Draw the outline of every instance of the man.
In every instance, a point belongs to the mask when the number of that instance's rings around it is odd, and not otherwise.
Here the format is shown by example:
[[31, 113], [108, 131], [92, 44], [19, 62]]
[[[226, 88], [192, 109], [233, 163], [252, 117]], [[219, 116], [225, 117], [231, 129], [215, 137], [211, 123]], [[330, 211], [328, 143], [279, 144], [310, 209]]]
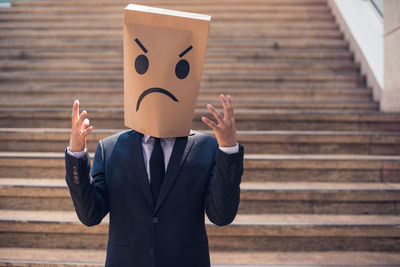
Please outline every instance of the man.
[[106, 266], [122, 267], [127, 266], [175, 266], [201, 267], [210, 266], [209, 251], [204, 219], [205, 212], [211, 222], [220, 226], [228, 225], [233, 221], [237, 213], [240, 196], [240, 184], [243, 171], [243, 147], [237, 143], [234, 113], [230, 96], [221, 95], [220, 100], [224, 110], [223, 117], [211, 104], [206, 105], [208, 109], [215, 118], [216, 122], [202, 116], [202, 121], [214, 131], [216, 139], [198, 132], [191, 132], [189, 136], [173, 138], [155, 138], [130, 130], [111, 136], [99, 141], [91, 170], [89, 155], [86, 148], [86, 138], [93, 130], [93, 126], [89, 126], [86, 110], [79, 115], [79, 101], [74, 102], [72, 115], [72, 128], [69, 147], [65, 150], [66, 179], [77, 214], [82, 223], [88, 226], [99, 224], [106, 215], [110, 213]]

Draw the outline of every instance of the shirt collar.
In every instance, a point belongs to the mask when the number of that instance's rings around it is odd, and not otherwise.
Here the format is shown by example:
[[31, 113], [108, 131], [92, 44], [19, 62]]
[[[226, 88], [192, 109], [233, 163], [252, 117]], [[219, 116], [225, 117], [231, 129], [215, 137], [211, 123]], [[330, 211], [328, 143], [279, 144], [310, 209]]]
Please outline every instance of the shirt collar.
[[[154, 137], [144, 134], [143, 135], [142, 140], [146, 143], [152, 142], [153, 138]], [[177, 138], [159, 138], [162, 140], [166, 142], [166, 143], [170, 143], [174, 141]]]
[[148, 142], [151, 136], [144, 134], [143, 135], [142, 139], [145, 143], [149, 143]]

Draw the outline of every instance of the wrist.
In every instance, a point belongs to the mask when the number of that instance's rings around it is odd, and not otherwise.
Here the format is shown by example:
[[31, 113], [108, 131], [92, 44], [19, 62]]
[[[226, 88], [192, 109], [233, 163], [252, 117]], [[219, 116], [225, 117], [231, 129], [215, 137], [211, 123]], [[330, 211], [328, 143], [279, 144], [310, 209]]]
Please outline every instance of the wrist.
[[237, 143], [229, 144], [223, 144], [219, 145], [219, 147], [226, 148], [236, 147], [238, 143], [236, 142]]
[[224, 141], [220, 143], [219, 144], [220, 147], [233, 147], [237, 145], [238, 144], [237, 140], [234, 140], [226, 142]]
[[85, 150], [85, 147], [81, 147], [71, 146], [71, 145], [67, 148], [69, 148], [69, 151], [74, 152], [80, 152]]
[[236, 145], [231, 147], [219, 147], [219, 150], [227, 154], [234, 154], [239, 152], [239, 145], [237, 142]]

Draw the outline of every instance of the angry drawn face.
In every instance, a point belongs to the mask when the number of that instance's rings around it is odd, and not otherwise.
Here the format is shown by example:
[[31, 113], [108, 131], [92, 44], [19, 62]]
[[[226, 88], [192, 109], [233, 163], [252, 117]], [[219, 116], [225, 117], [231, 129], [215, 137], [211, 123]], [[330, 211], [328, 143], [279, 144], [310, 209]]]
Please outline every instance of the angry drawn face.
[[[148, 51], [139, 39], [136, 38], [135, 41], [138, 46], [144, 53], [138, 55], [135, 60], [134, 64], [135, 68], [137, 74], [142, 75], [146, 73], [149, 68], [149, 60], [146, 55]], [[180, 59], [177, 63], [175, 67], [175, 72], [176, 78], [181, 79], [185, 79], [189, 75], [190, 69], [190, 64], [186, 59], [182, 59], [183, 56], [193, 49], [192, 44], [179, 54]], [[138, 111], [141, 103], [144, 97], [152, 93], [160, 93], [164, 94], [176, 102], [180, 101], [175, 97], [173, 93], [172, 93], [166, 89], [157, 87], [151, 87], [142, 92], [139, 97], [137, 101], [136, 107], [136, 111]]]

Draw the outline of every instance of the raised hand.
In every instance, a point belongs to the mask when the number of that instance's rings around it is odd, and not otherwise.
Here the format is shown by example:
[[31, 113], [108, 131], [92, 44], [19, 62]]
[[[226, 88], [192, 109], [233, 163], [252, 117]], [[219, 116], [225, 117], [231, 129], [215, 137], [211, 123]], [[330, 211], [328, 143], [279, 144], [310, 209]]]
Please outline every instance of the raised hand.
[[223, 106], [224, 110], [224, 117], [222, 117], [220, 113], [210, 104], [207, 105], [208, 110], [210, 111], [217, 121], [217, 123], [203, 116], [202, 121], [212, 129], [214, 130], [217, 141], [220, 147], [232, 147], [237, 144], [236, 129], [235, 122], [234, 113], [231, 99], [229, 95], [225, 97], [224, 95], [220, 95], [220, 100]]
[[71, 152], [83, 151], [86, 147], [86, 138], [93, 130], [93, 126], [89, 126], [89, 119], [86, 118], [87, 114], [88, 113], [84, 110], [79, 116], [79, 101], [75, 100], [73, 105], [72, 112], [72, 128], [71, 132], [69, 148]]

